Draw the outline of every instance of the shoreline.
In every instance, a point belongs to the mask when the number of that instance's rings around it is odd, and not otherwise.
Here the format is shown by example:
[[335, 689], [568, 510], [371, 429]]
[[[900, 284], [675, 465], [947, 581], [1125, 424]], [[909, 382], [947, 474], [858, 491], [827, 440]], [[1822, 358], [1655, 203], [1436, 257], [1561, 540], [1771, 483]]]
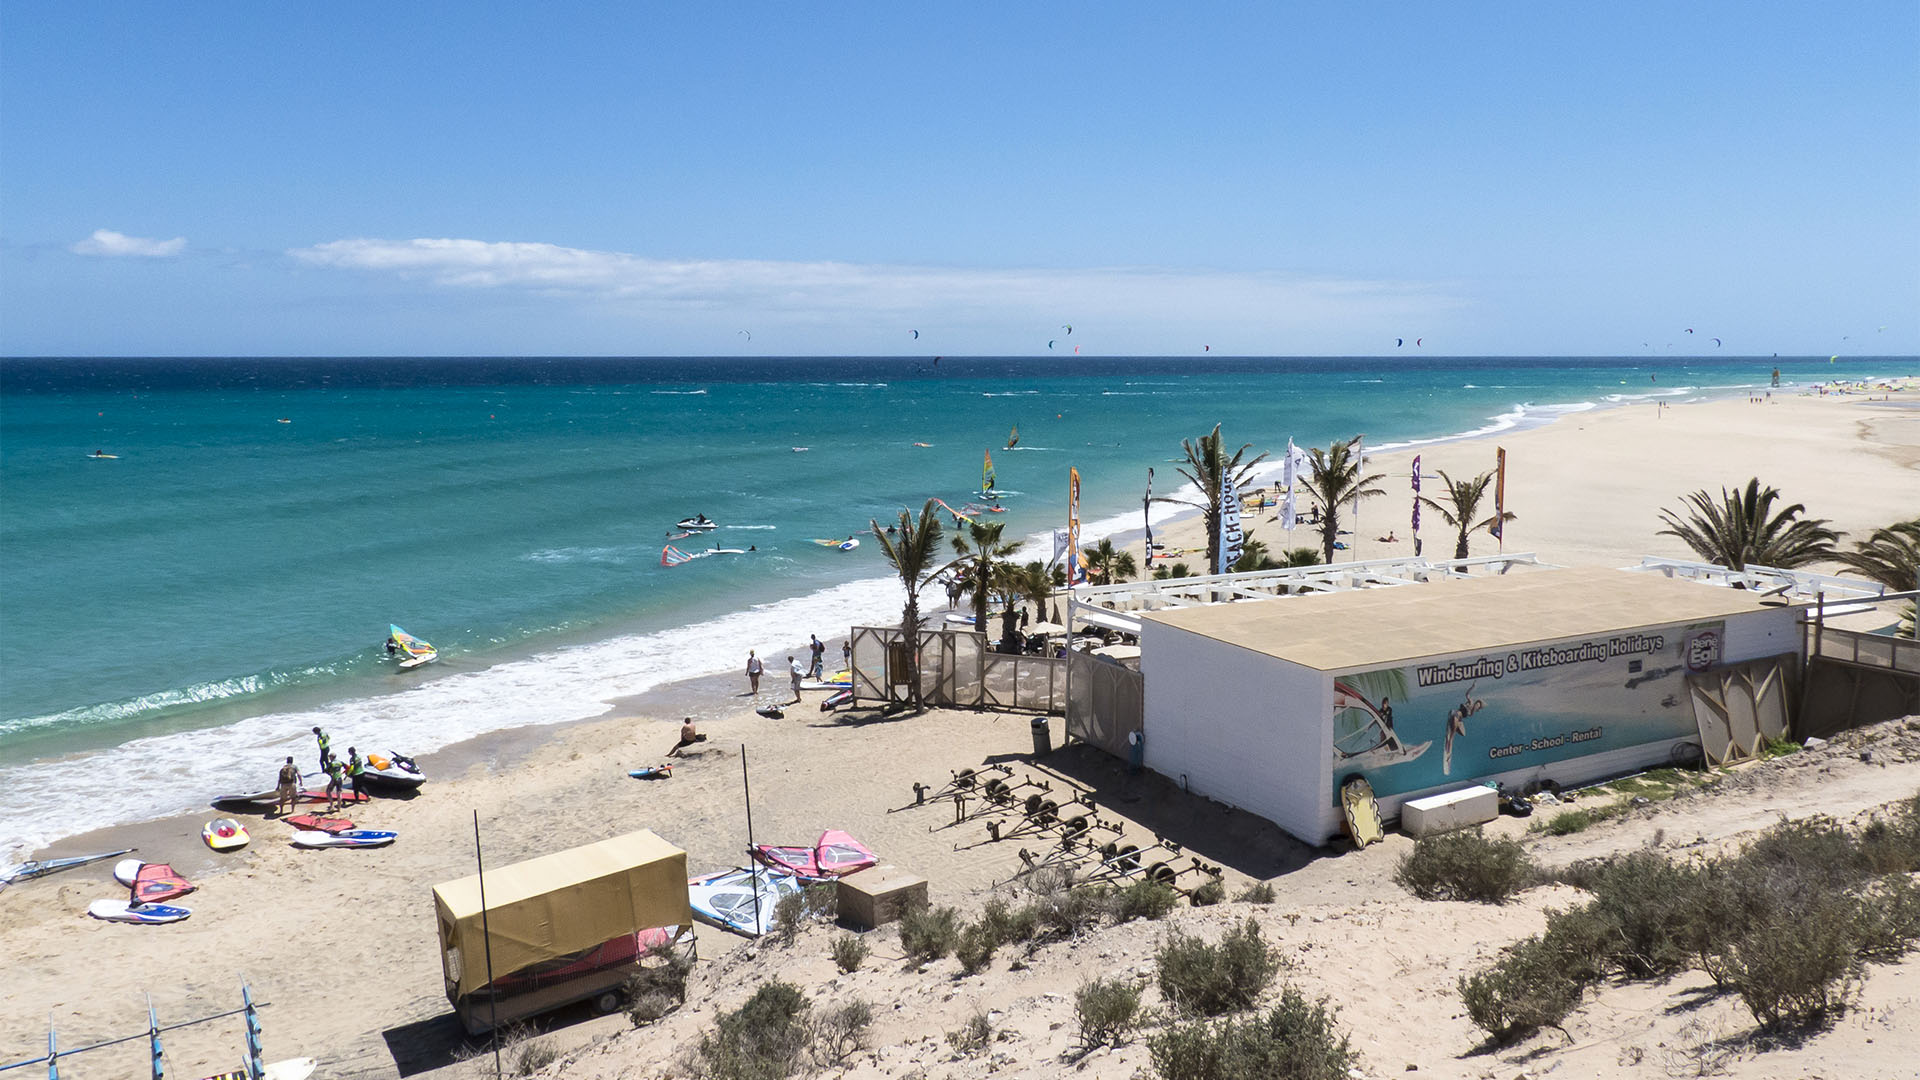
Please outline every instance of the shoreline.
[[[1522, 421], [1506, 426], [1497, 425], [1430, 439], [1382, 443], [1382, 449], [1368, 451], [1369, 470], [1404, 471], [1413, 456], [1483, 443], [1488, 438], [1509, 438], [1558, 429], [1653, 405], [1659, 414], [1677, 414], [1735, 400], [1739, 391], [1731, 388], [1722, 396], [1694, 396], [1673, 405], [1666, 400], [1670, 393], [1693, 393], [1680, 388], [1670, 391], [1622, 396], [1623, 400], [1597, 403], [1582, 402], [1538, 407], [1554, 414], [1530, 426]], [[629, 709], [654, 709], [659, 704], [679, 702], [686, 707], [667, 709], [677, 716], [690, 712], [698, 718], [703, 711], [692, 704], [701, 700], [700, 688], [731, 677], [724, 671], [708, 671], [671, 678], [636, 693], [601, 699], [599, 710], [582, 715], [496, 728], [450, 742], [416, 757], [434, 762], [429, 775], [438, 774], [442, 754], [451, 762], [466, 762], [472, 746], [510, 745], [525, 740], [529, 751], [544, 742], [562, 738], [567, 728], [616, 718]], [[192, 809], [63, 834], [34, 849], [28, 857], [45, 858], [76, 851], [76, 844], [94, 837], [107, 837], [122, 829], [135, 829], [158, 822], [204, 816], [204, 812]], [[1130, 514], [1123, 512], [1090, 520], [1082, 535], [1083, 545], [1108, 537], [1125, 550], [1133, 551], [1144, 569], [1143, 528], [1120, 524]], [[891, 586], [894, 578], [882, 576], [858, 579], [800, 596], [779, 599], [698, 623], [653, 633], [665, 636], [726, 620], [750, 619], [759, 610], [781, 604], [801, 604], [837, 589]], [[1197, 546], [1192, 541], [1199, 536], [1199, 511], [1182, 507], [1154, 520], [1155, 535], [1166, 547]], [[593, 636], [557, 649], [549, 644], [491, 663], [480, 672], [511, 663], [537, 663], [539, 658], [576, 650], [590, 649], [647, 635], [617, 634], [612, 637]], [[1780, 396], [1782, 403], [1802, 399], [1834, 404], [1870, 405], [1891, 415], [1916, 407], [1910, 398], [1888, 403], [1867, 402], [1854, 395], [1818, 395], [1813, 386]], [[1275, 522], [1263, 511], [1249, 516], [1249, 529], [1268, 541], [1276, 551], [1295, 546], [1318, 546], [1318, 536], [1310, 529], [1298, 530], [1290, 541], [1272, 544]], [[1374, 500], [1343, 559], [1378, 558], [1382, 554], [1361, 554], [1361, 547], [1378, 548], [1378, 542], [1366, 537], [1380, 517], [1373, 507], [1387, 500]], [[88, 755], [111, 752], [116, 746], [34, 761], [22, 768], [40, 767], [70, 756], [84, 760]], [[1912, 393], [1920, 378], [1912, 375], [1878, 380], [1898, 384], [1903, 393]], [[1429, 525], [1427, 557], [1444, 557], [1444, 546]], [[1158, 556], [1155, 562], [1200, 561], [1204, 559], [1195, 552], [1193, 556]], [[1022, 549], [1019, 559], [1048, 555], [1042, 540], [1036, 549]], [[1411, 546], [1403, 539], [1386, 556], [1411, 555]], [[1255, 476], [1268, 481], [1279, 469], [1269, 461]], [[1870, 445], [1871, 420], [1861, 420], [1860, 441]], [[250, 713], [231, 723], [279, 714], [275, 711]], [[223, 730], [224, 724], [200, 728], [189, 728], [179, 734]], [[1898, 447], [1891, 448], [1889, 461], [1897, 465], [1903, 460]], [[829, 656], [834, 655], [843, 634], [829, 640]], [[762, 649], [763, 656], [785, 655], [783, 649]], [[392, 698], [408, 690], [396, 690], [375, 698]], [[1536, 545], [1517, 543], [1515, 550], [1535, 549]], [[1523, 536], [1526, 523], [1523, 519], [1514, 526]], [[1920, 451], [1909, 451], [1912, 461], [1920, 462]], [[1549, 552], [1541, 554], [1546, 562], [1556, 561]], [[1500, 416], [1526, 412], [1523, 406]], [[769, 682], [777, 664], [769, 663]], [[1423, 467], [1423, 473], [1431, 476], [1431, 464]], [[336, 698], [330, 703], [361, 698]], [[866, 621], [885, 620], [876, 614]], [[1806, 500], [1789, 492], [1789, 498]], [[743, 649], [751, 639], [743, 639]]]

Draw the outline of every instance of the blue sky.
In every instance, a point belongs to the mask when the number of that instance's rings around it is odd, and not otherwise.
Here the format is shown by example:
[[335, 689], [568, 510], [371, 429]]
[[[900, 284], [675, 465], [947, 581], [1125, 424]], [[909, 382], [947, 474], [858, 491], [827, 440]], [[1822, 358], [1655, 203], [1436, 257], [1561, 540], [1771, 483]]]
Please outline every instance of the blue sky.
[[61, 4], [0, 1], [0, 354], [1036, 354], [1070, 322], [1086, 353], [1640, 355], [1722, 351], [1732, 354], [1920, 353], [1920, 5], [1912, 4], [877, 4]]

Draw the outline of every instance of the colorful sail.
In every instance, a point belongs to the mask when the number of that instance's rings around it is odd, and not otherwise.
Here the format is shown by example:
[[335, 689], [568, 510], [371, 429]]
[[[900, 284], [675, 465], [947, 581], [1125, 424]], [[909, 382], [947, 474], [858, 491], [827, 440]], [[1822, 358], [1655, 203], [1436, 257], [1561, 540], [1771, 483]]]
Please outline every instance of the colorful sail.
[[196, 887], [179, 874], [168, 864], [145, 863], [141, 866], [133, 879], [131, 900], [133, 904], [161, 903], [192, 893]]
[[413, 659], [430, 659], [437, 655], [435, 648], [429, 643], [414, 637], [395, 625], [390, 625], [390, 636], [400, 650]]
[[1019, 436], [1017, 424], [1012, 426], [1006, 446], [1009, 449], [1013, 448], [1018, 444]]
[[995, 471], [990, 451], [985, 451], [985, 456], [982, 473], [981, 490], [983, 494], [993, 491], [995, 484]]
[[769, 866], [795, 874], [803, 878], [817, 880], [843, 876], [877, 864], [877, 856], [863, 844], [842, 830], [827, 830], [812, 847], [794, 846], [757, 845], [752, 852], [755, 858]]
[[1067, 583], [1069, 587], [1085, 582], [1085, 571], [1081, 561], [1079, 508], [1081, 483], [1077, 468], [1069, 468], [1068, 517]]
[[661, 566], [666, 567], [679, 566], [695, 557], [684, 552], [671, 545], [665, 545], [661, 557]]

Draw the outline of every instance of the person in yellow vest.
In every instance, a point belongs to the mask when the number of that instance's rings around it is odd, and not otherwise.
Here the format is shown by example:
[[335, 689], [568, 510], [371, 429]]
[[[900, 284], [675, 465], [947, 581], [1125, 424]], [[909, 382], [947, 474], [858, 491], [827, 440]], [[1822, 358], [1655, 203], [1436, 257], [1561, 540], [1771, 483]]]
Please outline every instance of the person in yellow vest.
[[346, 768], [347, 774], [351, 781], [356, 803], [366, 798], [363, 788], [363, 782], [362, 778], [365, 770], [365, 765], [356, 748], [350, 745]]
[[335, 814], [341, 810], [345, 771], [345, 764], [328, 754], [326, 761], [326, 772], [328, 777], [325, 792], [328, 802], [328, 811]]
[[330, 738], [319, 726], [315, 726], [311, 729], [317, 740], [319, 752], [321, 771], [326, 771], [330, 755]]

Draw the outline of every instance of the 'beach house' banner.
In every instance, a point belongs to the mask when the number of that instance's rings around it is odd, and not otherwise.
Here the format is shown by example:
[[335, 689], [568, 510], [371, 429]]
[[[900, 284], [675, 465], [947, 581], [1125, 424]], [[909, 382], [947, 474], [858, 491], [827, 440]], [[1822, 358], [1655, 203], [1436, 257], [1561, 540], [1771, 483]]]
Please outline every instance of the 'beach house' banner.
[[1496, 448], [1497, 474], [1495, 494], [1495, 515], [1489, 531], [1500, 543], [1500, 549], [1504, 551], [1504, 525], [1505, 509], [1504, 496], [1506, 464], [1506, 451], [1502, 448]]
[[1241, 525], [1239, 496], [1230, 474], [1224, 473], [1222, 477], [1218, 519], [1219, 527], [1215, 573], [1229, 573], [1244, 551], [1245, 535]]

